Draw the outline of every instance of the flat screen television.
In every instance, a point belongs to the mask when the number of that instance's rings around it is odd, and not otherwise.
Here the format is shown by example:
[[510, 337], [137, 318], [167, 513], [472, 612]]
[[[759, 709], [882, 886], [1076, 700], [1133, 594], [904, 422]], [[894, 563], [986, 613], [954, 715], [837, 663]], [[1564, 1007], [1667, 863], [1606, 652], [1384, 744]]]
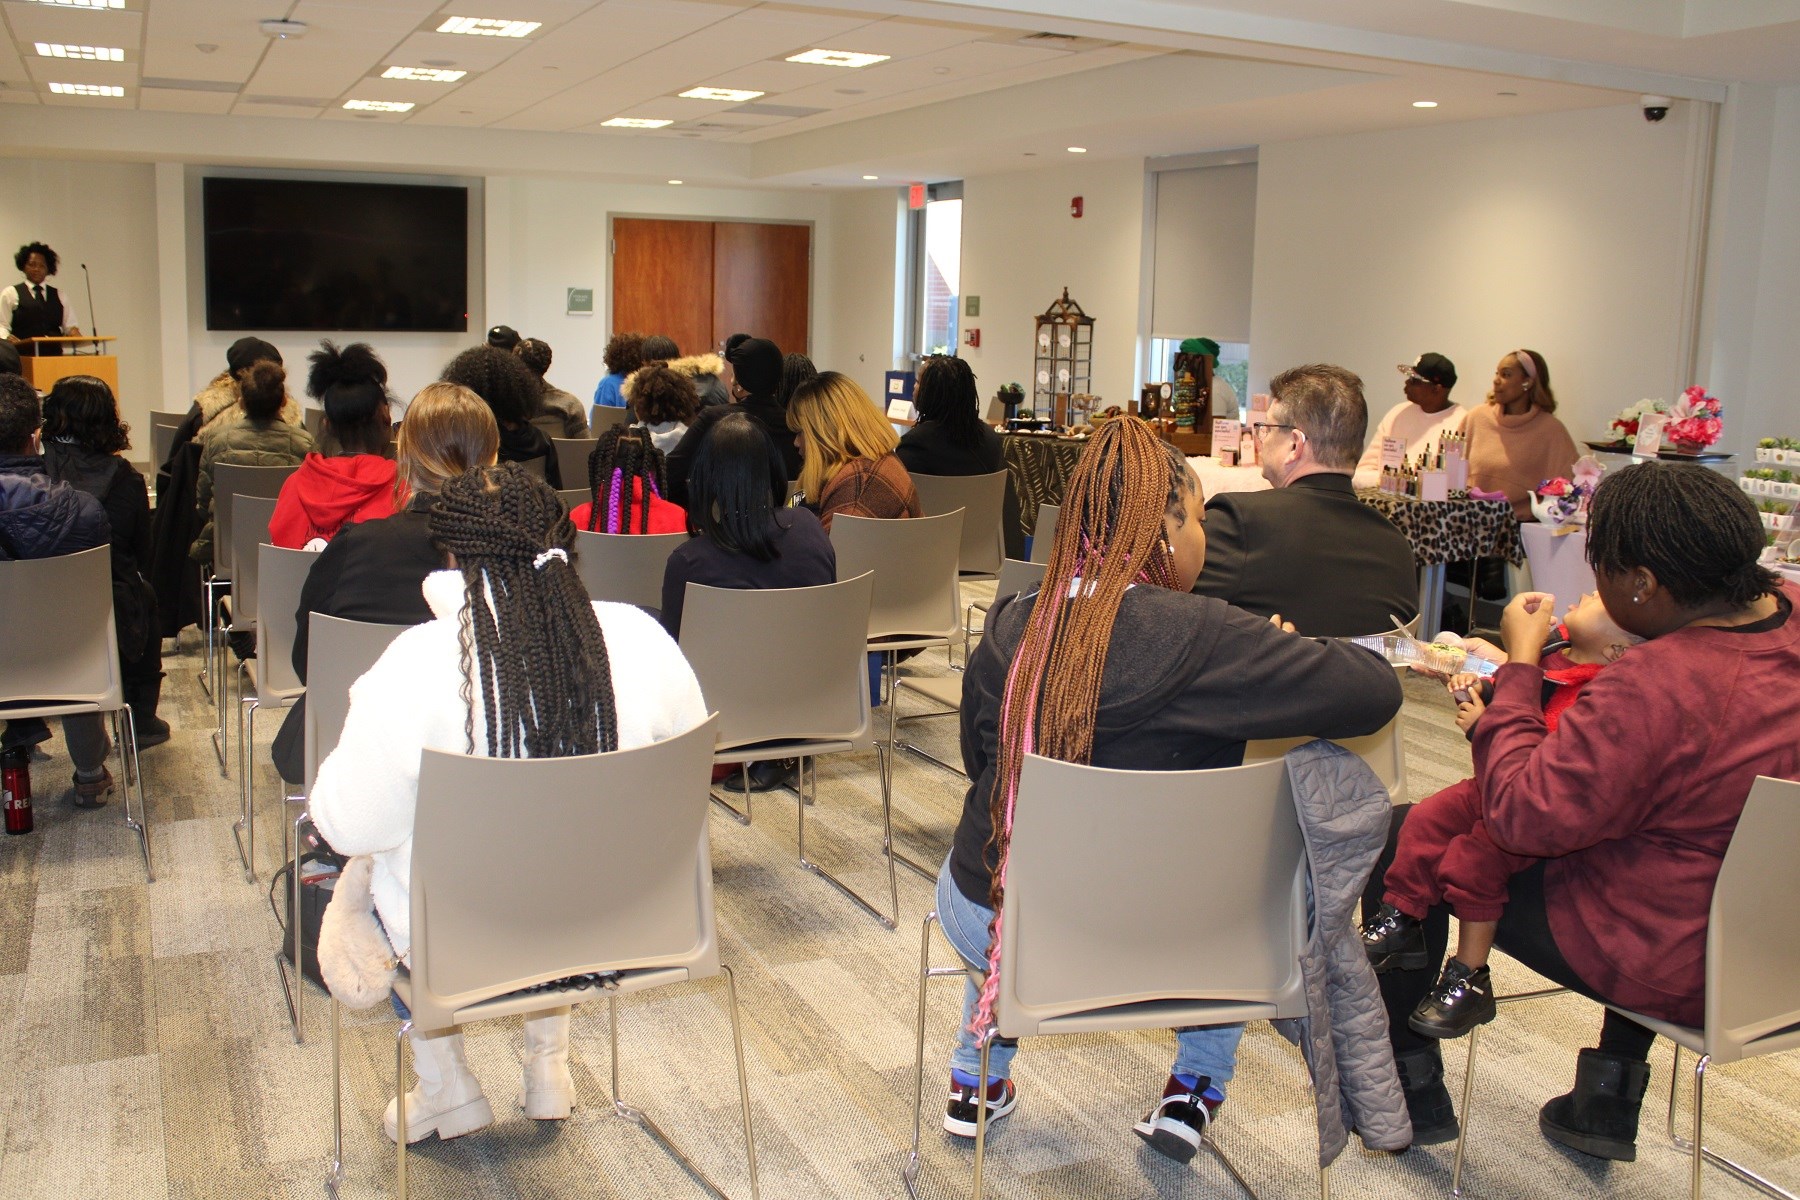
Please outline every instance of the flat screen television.
[[468, 191], [464, 187], [209, 176], [203, 180], [203, 225], [206, 326], [212, 330], [397, 331], [464, 332], [468, 327]]

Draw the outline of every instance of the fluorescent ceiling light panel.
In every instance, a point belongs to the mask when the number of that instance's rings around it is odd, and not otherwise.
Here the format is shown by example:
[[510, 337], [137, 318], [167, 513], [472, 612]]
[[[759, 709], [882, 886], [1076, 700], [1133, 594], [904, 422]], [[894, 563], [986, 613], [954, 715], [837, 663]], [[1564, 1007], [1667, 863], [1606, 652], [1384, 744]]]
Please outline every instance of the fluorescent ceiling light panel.
[[125, 0], [38, 0], [49, 6], [97, 9], [123, 9]]
[[1438, 107], [1438, 102], [1430, 100], [1420, 100], [1412, 102], [1412, 107], [1423, 109], [1432, 109]]
[[35, 47], [38, 55], [45, 57], [99, 61], [123, 62], [123, 52], [122, 48], [36, 42]]
[[677, 95], [684, 98], [713, 101], [738, 102], [753, 100], [766, 94], [762, 91], [708, 87], [694, 87]]
[[466, 75], [466, 71], [419, 67], [407, 67], [394, 66], [386, 68], [380, 78], [413, 81], [449, 83], [458, 81]]
[[125, 93], [123, 86], [79, 83], [52, 82], [47, 85], [53, 94], [98, 97], [123, 97]]
[[353, 111], [399, 113], [408, 112], [416, 106], [413, 102], [403, 102], [372, 100], [353, 99], [345, 102], [342, 108]]
[[891, 56], [885, 55], [823, 49], [812, 49], [786, 58], [788, 62], [855, 68], [864, 67], [888, 60]]
[[509, 20], [505, 19], [450, 16], [435, 30], [440, 33], [523, 38], [541, 27], [541, 22]]
[[615, 117], [600, 123], [605, 127], [647, 129], [662, 128], [673, 123], [672, 119], [658, 119], [619, 117]]

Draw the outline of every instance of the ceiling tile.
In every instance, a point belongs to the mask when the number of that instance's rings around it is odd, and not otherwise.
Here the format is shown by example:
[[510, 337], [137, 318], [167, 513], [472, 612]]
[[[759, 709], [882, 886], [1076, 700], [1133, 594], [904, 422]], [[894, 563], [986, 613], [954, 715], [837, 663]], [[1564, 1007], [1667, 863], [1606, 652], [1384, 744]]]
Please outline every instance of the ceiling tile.
[[36, 41], [115, 46], [133, 50], [139, 47], [143, 14], [134, 10], [77, 10], [36, 3], [7, 2], [4, 6], [6, 20], [18, 42], [26, 48]]
[[850, 48], [864, 52], [886, 54], [895, 59], [907, 58], [978, 40], [992, 35], [993, 31], [983, 27], [912, 21], [901, 18], [892, 18], [859, 28], [855, 35], [856, 45]]
[[222, 114], [230, 112], [237, 97], [228, 93], [152, 88], [144, 88], [138, 92], [138, 107], [143, 110], [189, 113], [207, 113]]
[[338, 94], [363, 77], [378, 63], [394, 43], [380, 32], [328, 25], [315, 27], [302, 39], [272, 42], [246, 89], [247, 94], [329, 96]]
[[35, 92], [18, 87], [5, 87], [0, 89], [0, 103], [20, 105], [39, 105], [41, 101]]
[[449, 35], [426, 32], [412, 32], [383, 53], [382, 62], [392, 65], [423, 65], [427, 63], [448, 62], [457, 68], [474, 72], [490, 70], [521, 52], [531, 44], [530, 40]]
[[265, 117], [283, 117], [305, 119], [316, 118], [323, 111], [321, 107], [268, 103], [260, 103], [240, 98], [231, 111], [235, 115]]
[[77, 83], [111, 84], [124, 86], [135, 85], [139, 74], [136, 64], [125, 62], [117, 63], [48, 58], [31, 54], [25, 61], [32, 79], [41, 84], [52, 80]]

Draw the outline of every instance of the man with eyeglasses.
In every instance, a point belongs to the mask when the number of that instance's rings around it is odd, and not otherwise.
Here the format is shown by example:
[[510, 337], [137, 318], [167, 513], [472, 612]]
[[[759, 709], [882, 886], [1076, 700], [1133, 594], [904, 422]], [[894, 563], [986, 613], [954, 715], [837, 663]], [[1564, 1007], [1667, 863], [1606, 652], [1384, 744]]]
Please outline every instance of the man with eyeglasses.
[[1306, 636], [1341, 637], [1375, 634], [1391, 628], [1390, 616], [1407, 622], [1417, 613], [1417, 587], [1412, 547], [1395, 526], [1356, 498], [1351, 481], [1368, 424], [1360, 377], [1340, 367], [1315, 363], [1285, 371], [1271, 380], [1269, 412], [1251, 428], [1260, 445], [1262, 472], [1272, 491], [1220, 493], [1205, 508], [1207, 550], [1204, 568], [1194, 589], [1264, 617], [1278, 614]]

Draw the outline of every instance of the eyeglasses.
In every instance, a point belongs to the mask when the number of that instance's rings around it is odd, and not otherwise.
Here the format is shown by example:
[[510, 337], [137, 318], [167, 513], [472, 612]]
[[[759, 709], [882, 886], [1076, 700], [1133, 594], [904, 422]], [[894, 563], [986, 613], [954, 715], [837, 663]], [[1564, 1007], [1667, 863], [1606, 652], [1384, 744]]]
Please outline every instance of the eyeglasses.
[[1251, 425], [1252, 431], [1259, 441], [1266, 439], [1270, 430], [1279, 429], [1296, 430], [1297, 426], [1289, 423], [1255, 422]]

